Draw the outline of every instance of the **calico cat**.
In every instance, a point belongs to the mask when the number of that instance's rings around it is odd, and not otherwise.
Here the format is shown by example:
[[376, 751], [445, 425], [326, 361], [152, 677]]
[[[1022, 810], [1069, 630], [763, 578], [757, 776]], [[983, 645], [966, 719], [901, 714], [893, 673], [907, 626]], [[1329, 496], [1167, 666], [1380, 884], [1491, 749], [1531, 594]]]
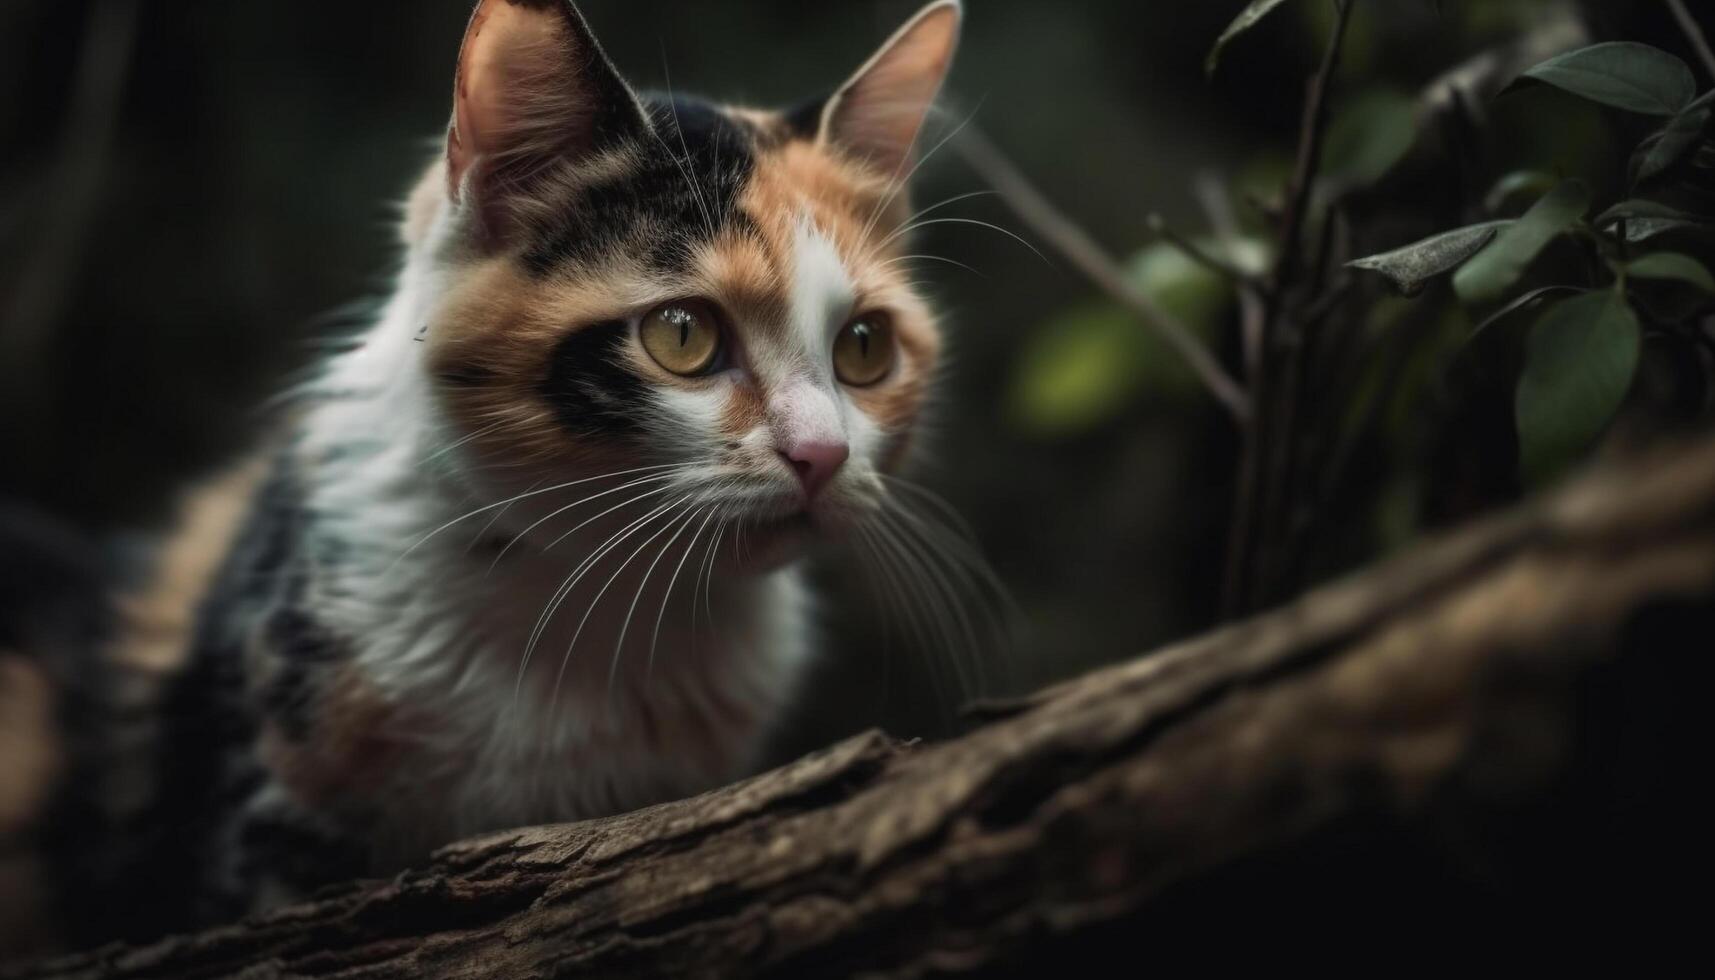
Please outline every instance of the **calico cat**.
[[164, 710], [135, 710], [90, 771], [141, 755], [160, 775], [149, 785], [88, 779], [48, 835], [59, 847], [85, 940], [116, 932], [140, 937], [273, 905], [334, 881], [393, 872], [440, 844], [475, 832], [613, 813], [712, 788], [749, 772], [817, 646], [798, 560], [811, 542], [858, 533], [886, 502], [937, 366], [937, 321], [906, 272], [907, 193], [918, 134], [953, 60], [961, 13], [957, 0], [927, 6], [832, 95], [786, 112], [638, 94], [621, 78], [569, 0], [481, 0], [457, 60], [453, 117], [442, 154], [408, 200], [403, 273], [378, 322], [304, 390], [263, 461], [235, 468], [186, 508], [184, 527], [121, 609], [127, 624], [111, 653], [136, 684], [158, 678]]

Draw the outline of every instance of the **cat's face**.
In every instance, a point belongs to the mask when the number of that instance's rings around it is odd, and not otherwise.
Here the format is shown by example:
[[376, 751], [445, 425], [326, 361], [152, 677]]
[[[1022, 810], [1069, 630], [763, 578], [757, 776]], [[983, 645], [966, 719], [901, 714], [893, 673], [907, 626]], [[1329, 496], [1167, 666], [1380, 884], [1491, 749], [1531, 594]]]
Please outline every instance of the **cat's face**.
[[452, 434], [492, 466], [551, 475], [558, 467], [658, 479], [658, 501], [717, 506], [761, 532], [839, 528], [862, 519], [887, 491], [881, 475], [899, 465], [935, 369], [939, 340], [934, 317], [909, 280], [903, 227], [910, 216], [902, 183], [914, 164], [914, 142], [951, 61], [959, 18], [957, 2], [936, 3], [907, 25], [836, 95], [789, 114], [722, 108], [698, 100], [637, 97], [615, 73], [574, 8], [564, 0], [484, 0], [475, 12], [462, 53], [447, 161], [413, 200], [414, 247], [435, 250], [444, 282], [426, 336], [429, 369]]

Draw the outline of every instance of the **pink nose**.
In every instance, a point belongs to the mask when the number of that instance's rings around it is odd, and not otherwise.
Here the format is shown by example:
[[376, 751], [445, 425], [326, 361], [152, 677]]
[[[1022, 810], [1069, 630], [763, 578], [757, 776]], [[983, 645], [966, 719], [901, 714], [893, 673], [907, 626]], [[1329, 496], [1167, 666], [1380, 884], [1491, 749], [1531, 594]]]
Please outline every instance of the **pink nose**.
[[849, 456], [849, 446], [843, 441], [807, 441], [794, 444], [780, 451], [782, 456], [795, 472], [804, 488], [807, 497], [812, 498], [830, 481]]

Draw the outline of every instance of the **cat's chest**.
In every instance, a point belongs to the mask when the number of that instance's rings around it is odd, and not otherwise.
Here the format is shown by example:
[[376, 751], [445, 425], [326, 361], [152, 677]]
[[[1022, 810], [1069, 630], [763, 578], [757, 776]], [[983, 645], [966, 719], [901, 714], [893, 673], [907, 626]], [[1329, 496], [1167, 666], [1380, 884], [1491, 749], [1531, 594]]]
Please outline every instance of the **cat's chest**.
[[[496, 577], [410, 569], [373, 602], [315, 602], [315, 592], [349, 596], [354, 588], [336, 581], [311, 594], [295, 614], [301, 620], [253, 653], [255, 701], [266, 715], [258, 750], [263, 763], [297, 802], [367, 829], [380, 863], [387, 864], [464, 834], [607, 814], [701, 791], [741, 775], [755, 764], [764, 735], [791, 692], [808, 644], [800, 588], [789, 572], [745, 592], [667, 589], [608, 572], [599, 581], [610, 588], [564, 588], [569, 572], [516, 567]], [[296, 699], [295, 717], [286, 719], [277, 708]], [[321, 636], [320, 649], [304, 648], [304, 636]]]

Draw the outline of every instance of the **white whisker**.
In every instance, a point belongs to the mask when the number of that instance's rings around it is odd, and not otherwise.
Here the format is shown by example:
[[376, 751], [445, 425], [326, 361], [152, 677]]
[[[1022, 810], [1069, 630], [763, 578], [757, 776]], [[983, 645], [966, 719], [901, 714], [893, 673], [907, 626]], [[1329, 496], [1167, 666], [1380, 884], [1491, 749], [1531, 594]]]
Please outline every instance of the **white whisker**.
[[[566, 671], [577, 643], [586, 625], [608, 590], [635, 558], [651, 543], [673, 525], [674, 519], [670, 517], [666, 524], [645, 540], [615, 570], [591, 601], [573, 634], [562, 660], [553, 688], [553, 694], [550, 704], [550, 716], [554, 711]], [[687, 495], [669, 506], [678, 506], [691, 498]], [[612, 683], [612, 675], [610, 675], [610, 692]]]
[[678, 529], [661, 548], [655, 558], [646, 569], [624, 619], [616, 643], [609, 675], [609, 690], [613, 688], [622, 656], [624, 642], [629, 630], [630, 624], [655, 569], [665, 557], [672, 546], [695, 521], [698, 512], [693, 510], [688, 513], [684, 521], [680, 523]]
[[666, 464], [662, 465], [642, 467], [566, 482], [550, 487], [528, 491], [507, 499], [475, 509], [440, 526], [431, 531], [408, 548], [390, 564], [387, 572], [391, 572], [401, 562], [429, 540], [469, 518], [503, 507], [520, 500], [565, 489], [586, 483], [638, 473], [683, 467], [688, 464]]
[[665, 484], [660, 487], [609, 508], [587, 519], [561, 535], [542, 549], [543, 553], [550, 550], [580, 529], [624, 506], [637, 500], [672, 488], [672, 482], [680, 475], [677, 471], [642, 478], [614, 488], [584, 497], [570, 504], [560, 507], [529, 525], [508, 543], [490, 564], [489, 573], [495, 569], [514, 545], [528, 537], [535, 529], [551, 519], [592, 501], [637, 487], [653, 484]]
[[943, 217], [918, 222], [898, 229], [876, 247], [883, 248], [889, 243], [900, 236], [925, 227], [947, 224], [969, 225], [995, 231], [1017, 242], [1027, 249], [1046, 264], [1052, 265], [1044, 254], [1027, 240], [1014, 232], [989, 222], [977, 219], [956, 217]]
[[[520, 666], [517, 686], [521, 688], [525, 671], [536, 647], [541, 640], [553, 616], [582, 578], [607, 554], [642, 526], [673, 506], [671, 502], [658, 507], [613, 534], [600, 546], [592, 550], [572, 571], [555, 591], [531, 631]], [[640, 497], [626, 502], [623, 506], [637, 502]]]
[[[662, 625], [678, 578], [690, 556], [696, 548], [696, 544], [715, 516], [717, 509], [714, 505], [709, 505], [701, 512], [705, 514], [703, 521], [688, 543], [668, 583], [652, 633], [646, 674], [652, 677], [656, 651]], [[693, 618], [695, 614], [694, 603], [695, 595], [693, 592]]]

